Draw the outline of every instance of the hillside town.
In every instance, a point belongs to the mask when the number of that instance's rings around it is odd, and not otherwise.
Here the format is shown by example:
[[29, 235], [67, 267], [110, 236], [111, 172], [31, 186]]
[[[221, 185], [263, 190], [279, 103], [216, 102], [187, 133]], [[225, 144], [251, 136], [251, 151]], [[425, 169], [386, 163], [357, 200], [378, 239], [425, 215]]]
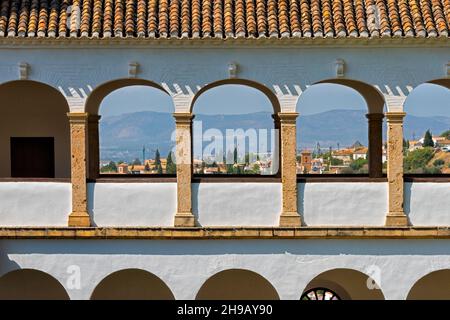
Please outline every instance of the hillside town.
[[[297, 159], [297, 174], [368, 174], [368, 147], [357, 140], [353, 145], [341, 148], [321, 148], [319, 142], [313, 150], [309, 149], [298, 150]], [[420, 174], [431, 174], [450, 173], [450, 129], [438, 135], [434, 135], [428, 130], [421, 139], [404, 140], [405, 173]], [[221, 162], [210, 159], [193, 159], [193, 173], [209, 175], [226, 174], [272, 175], [277, 173], [271, 153], [259, 154], [252, 156], [247, 155], [238, 157], [236, 149], [233, 154], [231, 163]], [[153, 158], [146, 158], [144, 153], [143, 159], [135, 159], [131, 161], [101, 161], [100, 168], [102, 174], [176, 174], [176, 166], [173, 155], [171, 152], [163, 159], [157, 149]], [[383, 142], [382, 153], [383, 168], [385, 172], [387, 157], [387, 145]]]

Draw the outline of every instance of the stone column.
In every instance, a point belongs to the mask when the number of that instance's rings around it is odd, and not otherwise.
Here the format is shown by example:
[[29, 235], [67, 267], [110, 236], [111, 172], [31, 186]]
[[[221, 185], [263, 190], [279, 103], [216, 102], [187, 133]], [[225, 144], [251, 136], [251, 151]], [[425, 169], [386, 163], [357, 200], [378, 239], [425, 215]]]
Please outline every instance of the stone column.
[[384, 114], [372, 113], [374, 114], [367, 114], [366, 116], [368, 119], [368, 141], [369, 157], [368, 161], [369, 171], [369, 177], [374, 178], [382, 177], [382, 129]]
[[387, 122], [387, 135], [388, 143], [387, 156], [388, 196], [388, 211], [386, 221], [386, 226], [408, 226], [408, 219], [404, 211], [403, 205], [404, 201], [403, 161], [403, 119], [406, 113], [402, 112], [386, 112]]
[[176, 157], [177, 179], [177, 211], [175, 217], [174, 225], [177, 227], [191, 227], [195, 226], [195, 219], [192, 210], [191, 180], [192, 176], [192, 123], [193, 115], [188, 112], [184, 113], [173, 113], [176, 124]]
[[101, 117], [100, 115], [89, 115], [88, 118], [88, 176], [90, 179], [94, 179], [98, 178], [99, 172], [99, 163], [100, 159], [99, 152], [100, 154], [99, 147], [99, 121]]
[[70, 125], [71, 145], [71, 171], [72, 193], [72, 211], [69, 217], [68, 225], [71, 227], [89, 227], [91, 223], [87, 208], [87, 185], [86, 181], [87, 169], [86, 156], [87, 144], [87, 131], [88, 113], [68, 113]]
[[297, 186], [296, 157], [296, 118], [298, 117], [298, 113], [294, 112], [277, 113], [280, 120], [281, 142], [281, 161], [282, 193], [282, 211], [280, 217], [280, 227], [299, 227], [302, 223], [300, 214], [298, 213]]

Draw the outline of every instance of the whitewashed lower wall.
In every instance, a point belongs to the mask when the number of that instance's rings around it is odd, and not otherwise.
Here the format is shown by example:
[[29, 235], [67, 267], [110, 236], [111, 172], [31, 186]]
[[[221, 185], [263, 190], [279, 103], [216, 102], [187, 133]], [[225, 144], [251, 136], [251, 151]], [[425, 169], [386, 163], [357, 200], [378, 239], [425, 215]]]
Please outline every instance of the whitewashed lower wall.
[[387, 183], [362, 183], [352, 182], [340, 183], [302, 183], [298, 184], [299, 199], [298, 207], [303, 216], [305, 224], [309, 226], [380, 226], [384, 225], [387, 211], [387, 202], [388, 198]]
[[194, 183], [192, 186], [193, 208], [194, 215], [196, 215], [199, 223], [203, 226], [275, 226], [279, 225], [279, 218], [281, 211], [281, 183]]
[[[176, 299], [194, 299], [202, 284], [218, 272], [229, 269], [244, 269], [253, 271], [262, 276], [273, 285], [281, 299], [299, 299], [302, 292], [312, 279], [323, 272], [339, 268], [356, 270], [376, 278], [385, 299], [405, 299], [413, 285], [424, 276], [434, 271], [450, 268], [450, 240], [299, 240], [115, 240], [0, 240], [0, 277], [12, 270], [30, 268], [48, 273], [62, 284], [72, 299], [89, 299], [96, 286], [107, 276], [116, 271], [131, 268], [138, 268], [155, 274], [170, 288]], [[73, 287], [74, 270], [78, 270], [80, 277], [80, 287]], [[349, 279], [340, 279], [344, 283]]]
[[173, 226], [176, 209], [176, 183], [88, 183], [88, 193], [89, 211], [96, 226]]
[[49, 182], [0, 182], [0, 226], [67, 226], [68, 220], [68, 216], [71, 210], [71, 183]]
[[450, 183], [419, 183], [405, 183], [405, 206], [404, 204], [405, 212], [413, 225], [432, 226], [450, 226]]

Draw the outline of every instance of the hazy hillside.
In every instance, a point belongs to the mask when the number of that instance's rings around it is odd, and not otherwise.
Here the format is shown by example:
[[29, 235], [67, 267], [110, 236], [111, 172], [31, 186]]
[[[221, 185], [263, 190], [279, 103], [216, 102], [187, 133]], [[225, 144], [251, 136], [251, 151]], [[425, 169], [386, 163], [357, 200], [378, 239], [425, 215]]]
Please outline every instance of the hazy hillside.
[[[164, 158], [173, 145], [171, 141], [171, 134], [175, 128], [172, 113], [161, 113], [148, 111], [124, 114], [122, 115], [102, 118], [100, 126], [101, 133], [102, 159], [113, 160], [129, 160], [137, 157], [141, 158], [143, 144], [147, 149], [147, 156], [153, 156], [155, 148], [159, 148]], [[357, 140], [367, 145], [367, 121], [364, 111], [354, 110], [333, 110], [312, 115], [300, 116], [298, 122], [297, 140], [300, 148], [314, 147], [318, 141], [322, 147], [337, 146], [337, 142], [342, 147], [353, 144]], [[260, 112], [251, 114], [237, 115], [197, 115], [195, 120], [202, 121], [203, 132], [209, 128], [217, 128], [223, 132], [227, 129], [241, 128], [245, 130], [251, 128], [273, 128], [273, 122], [270, 113]], [[405, 136], [411, 139], [414, 133], [416, 138], [421, 137], [427, 129], [431, 129], [434, 134], [438, 134], [450, 128], [450, 117], [423, 117], [407, 116], [405, 123]]]

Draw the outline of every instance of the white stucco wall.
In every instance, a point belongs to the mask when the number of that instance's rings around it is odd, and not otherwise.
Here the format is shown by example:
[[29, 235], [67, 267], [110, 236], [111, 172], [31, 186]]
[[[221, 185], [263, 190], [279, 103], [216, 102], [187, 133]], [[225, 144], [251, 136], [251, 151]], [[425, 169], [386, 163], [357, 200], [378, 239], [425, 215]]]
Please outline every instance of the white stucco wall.
[[450, 183], [419, 183], [405, 183], [405, 187], [404, 191], [405, 197], [405, 205], [404, 203], [405, 212], [413, 225], [434, 226], [450, 226]]
[[[273, 285], [281, 299], [299, 299], [301, 293], [311, 280], [323, 272], [338, 268], [345, 268], [359, 271], [376, 279], [386, 299], [404, 299], [416, 281], [433, 271], [450, 268], [450, 240], [295, 240], [109, 240], [0, 240], [0, 276], [12, 270], [28, 268], [40, 270], [49, 274], [58, 280], [66, 289], [72, 299], [88, 299], [96, 286], [100, 281], [113, 272], [129, 268], [138, 268], [151, 272], [163, 280], [173, 293], [176, 299], [194, 299], [202, 284], [213, 275], [221, 271], [234, 268], [251, 270], [261, 275]], [[80, 277], [80, 287], [73, 287], [73, 277], [75, 271]]]
[[279, 216], [281, 212], [281, 183], [194, 183], [192, 186], [193, 208], [194, 215], [196, 215], [201, 226], [277, 226], [279, 223]]
[[0, 226], [67, 226], [67, 222], [68, 216], [71, 210], [71, 183], [49, 182], [0, 182]]
[[[129, 77], [128, 70], [129, 62], [139, 62], [138, 77], [162, 84], [174, 95], [190, 95], [208, 83], [229, 78], [228, 66], [231, 61], [238, 63], [238, 78], [253, 80], [263, 84], [283, 97], [298, 96], [310, 85], [319, 81], [336, 77], [336, 59], [345, 60], [345, 78], [359, 80], [376, 86], [385, 94], [401, 98], [408, 94], [409, 89], [427, 81], [447, 77], [444, 65], [448, 63], [449, 49], [445, 45], [428, 47], [424, 44], [412, 46], [352, 46], [345, 44], [330, 47], [301, 45], [272, 47], [241, 44], [232, 46], [227, 43], [220, 46], [173, 46], [149, 42], [144, 45], [106, 46], [93, 45], [52, 47], [36, 44], [29, 46], [3, 46], [0, 52], [2, 58], [0, 62], [0, 83], [18, 79], [18, 62], [26, 62], [30, 65], [29, 79], [44, 82], [62, 90], [66, 96], [70, 98], [72, 111], [83, 111], [83, 101], [94, 88], [109, 81]], [[183, 112], [189, 107], [188, 103], [176, 104], [176, 111]], [[286, 111], [293, 111], [296, 103], [288, 103], [281, 107]]]
[[89, 211], [96, 226], [173, 226], [174, 217], [176, 210], [176, 183], [88, 183], [88, 193]]
[[388, 196], [387, 183], [364, 183], [354, 182], [348, 183], [339, 182], [335, 183], [302, 183], [298, 184], [299, 195], [298, 200], [299, 212], [303, 213], [304, 221], [308, 226], [380, 226], [384, 225], [387, 211], [387, 202]]

